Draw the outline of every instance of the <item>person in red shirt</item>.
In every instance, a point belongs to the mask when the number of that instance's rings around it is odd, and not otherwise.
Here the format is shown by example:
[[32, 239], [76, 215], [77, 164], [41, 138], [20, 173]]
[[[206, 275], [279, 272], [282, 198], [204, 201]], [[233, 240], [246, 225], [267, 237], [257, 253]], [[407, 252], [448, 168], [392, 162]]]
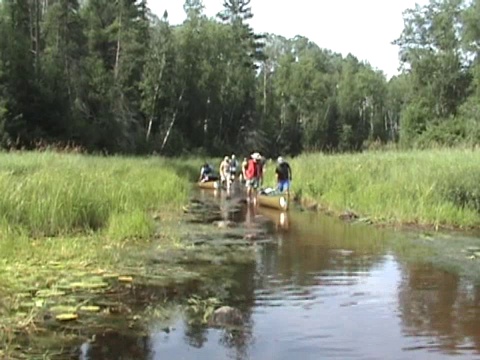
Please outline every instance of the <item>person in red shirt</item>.
[[262, 173], [261, 156], [258, 152], [251, 154], [251, 157], [248, 161], [247, 168], [245, 172], [246, 179], [247, 195], [247, 201], [249, 202], [256, 199], [256, 193], [258, 188], [260, 184], [260, 178]]

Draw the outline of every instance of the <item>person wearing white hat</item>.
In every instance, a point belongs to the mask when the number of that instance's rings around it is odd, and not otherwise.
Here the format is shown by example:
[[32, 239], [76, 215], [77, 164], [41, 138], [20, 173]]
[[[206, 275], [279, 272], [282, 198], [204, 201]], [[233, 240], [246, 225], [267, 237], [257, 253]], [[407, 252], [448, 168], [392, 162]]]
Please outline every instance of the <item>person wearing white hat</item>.
[[290, 184], [292, 180], [292, 171], [290, 166], [280, 155], [277, 160], [277, 166], [275, 171], [277, 180], [277, 188], [280, 192], [284, 192], [289, 193], [290, 185]]
[[260, 164], [261, 156], [257, 151], [251, 155], [251, 159], [248, 161], [247, 168], [245, 172], [246, 183], [247, 191], [247, 201], [255, 201], [256, 197], [256, 192], [260, 184], [259, 183], [261, 167]]

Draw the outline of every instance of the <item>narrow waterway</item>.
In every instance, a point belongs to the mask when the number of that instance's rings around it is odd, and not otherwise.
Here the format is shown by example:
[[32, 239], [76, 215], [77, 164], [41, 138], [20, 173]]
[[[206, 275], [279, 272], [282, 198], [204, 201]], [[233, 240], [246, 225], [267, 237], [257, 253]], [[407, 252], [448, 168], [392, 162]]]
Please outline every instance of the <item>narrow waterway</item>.
[[144, 337], [98, 336], [94, 345], [84, 343], [80, 352], [80, 360], [117, 359], [276, 359], [450, 359], [480, 359], [480, 289], [453, 274], [418, 263], [405, 261], [389, 247], [391, 234], [367, 225], [349, 224], [333, 218], [307, 212], [291, 211], [287, 213], [244, 205], [241, 212], [233, 214], [228, 211], [228, 200], [222, 192], [206, 192], [199, 194], [204, 198], [214, 198], [225, 209], [224, 218], [233, 221], [243, 228], [265, 226], [273, 240], [255, 246], [256, 260], [231, 272], [232, 287], [229, 304], [240, 309], [245, 321], [240, 328], [230, 329], [201, 326], [191, 326], [180, 311], [169, 327], [152, 325]]

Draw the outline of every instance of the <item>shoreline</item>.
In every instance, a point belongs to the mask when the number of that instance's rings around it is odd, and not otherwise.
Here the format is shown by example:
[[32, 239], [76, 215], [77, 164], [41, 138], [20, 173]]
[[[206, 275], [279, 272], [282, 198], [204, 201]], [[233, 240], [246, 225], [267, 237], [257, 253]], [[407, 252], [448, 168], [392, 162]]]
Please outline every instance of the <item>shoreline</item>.
[[468, 226], [466, 227], [453, 225], [428, 223], [419, 223], [408, 221], [394, 220], [388, 221], [376, 220], [376, 219], [349, 209], [339, 210], [323, 205], [312, 198], [306, 197], [302, 197], [298, 198], [294, 198], [294, 202], [301, 207], [302, 211], [307, 211], [320, 213], [326, 216], [337, 218], [347, 223], [361, 223], [373, 226], [379, 228], [388, 228], [401, 231], [419, 231], [452, 232], [461, 232], [466, 234], [478, 232], [480, 235], [480, 225], [476, 226]]

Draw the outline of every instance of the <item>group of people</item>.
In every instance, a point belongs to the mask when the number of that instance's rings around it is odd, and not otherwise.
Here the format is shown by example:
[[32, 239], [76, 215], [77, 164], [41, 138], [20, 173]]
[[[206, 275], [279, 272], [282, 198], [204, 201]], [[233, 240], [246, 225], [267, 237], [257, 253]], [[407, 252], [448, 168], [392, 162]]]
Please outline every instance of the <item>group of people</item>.
[[232, 154], [231, 157], [225, 156], [219, 167], [218, 175], [216, 174], [214, 169], [211, 165], [206, 162], [201, 168], [199, 182], [211, 181], [215, 181], [220, 180], [222, 185], [228, 188], [235, 180], [237, 176], [238, 168], [238, 162], [234, 154]]
[[[259, 152], [254, 152], [248, 158], [244, 158], [239, 170], [238, 162], [235, 155], [225, 156], [219, 167], [219, 176], [215, 175], [214, 170], [208, 163], [204, 164], [201, 169], [199, 181], [207, 181], [220, 180], [223, 186], [229, 189], [232, 183], [239, 177], [241, 182], [245, 183], [247, 190], [247, 199], [251, 200], [255, 196], [256, 192], [263, 184], [263, 180], [266, 167], [266, 160]], [[292, 171], [290, 165], [280, 156], [277, 160], [277, 165], [275, 171], [278, 191], [288, 193], [290, 188], [290, 183], [292, 180]]]

